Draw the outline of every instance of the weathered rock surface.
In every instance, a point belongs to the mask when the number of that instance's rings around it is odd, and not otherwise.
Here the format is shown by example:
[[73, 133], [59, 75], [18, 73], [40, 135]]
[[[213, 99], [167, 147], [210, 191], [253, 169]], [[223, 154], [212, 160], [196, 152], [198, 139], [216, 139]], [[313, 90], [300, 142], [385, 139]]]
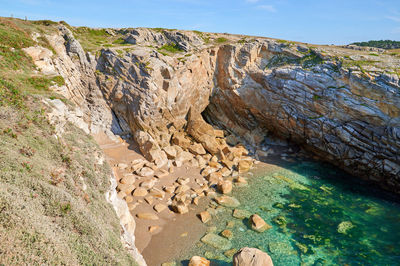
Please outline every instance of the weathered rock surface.
[[266, 253], [261, 251], [260, 249], [246, 247], [241, 249], [234, 255], [233, 260], [233, 265], [236, 266], [273, 266], [273, 263], [271, 257]]
[[210, 261], [202, 257], [196, 256], [194, 256], [190, 259], [189, 266], [208, 266], [210, 265]]
[[[56, 89], [80, 106], [91, 132], [106, 131], [120, 134], [132, 132], [146, 158], [161, 167], [174, 152], [166, 154], [165, 148], [176, 142], [185, 149], [200, 143], [205, 150], [220, 157], [229, 156], [222, 151], [226, 144], [221, 139], [225, 132], [215, 130], [207, 121], [227, 131], [229, 144], [237, 144], [236, 136], [241, 136], [248, 144], [259, 145], [267, 134], [273, 134], [300, 144], [322, 158], [352, 173], [377, 183], [384, 188], [400, 192], [400, 80], [393, 72], [400, 62], [398, 58], [383, 54], [372, 59], [368, 52], [329, 46], [311, 47], [278, 42], [264, 37], [239, 42], [240, 36], [224, 36], [231, 40], [223, 44], [207, 44], [200, 35], [189, 31], [139, 29], [128, 29], [124, 31], [127, 42], [135, 44], [135, 49], [121, 55], [111, 48], [101, 50], [97, 57], [84, 51], [68, 28], [60, 25], [59, 34], [47, 37], [57, 55], [52, 57], [49, 50], [28, 48], [27, 53], [31, 54], [36, 64], [44, 71], [58, 73], [65, 79], [66, 85]], [[173, 44], [183, 50], [179, 53], [166, 55], [148, 45], [159, 47], [166, 44]], [[226, 166], [230, 170], [239, 162], [239, 172], [247, 171], [252, 162], [240, 160]], [[195, 155], [203, 152], [198, 145], [192, 151]], [[186, 138], [186, 133], [193, 139]], [[213, 39], [219, 36], [210, 35]]]

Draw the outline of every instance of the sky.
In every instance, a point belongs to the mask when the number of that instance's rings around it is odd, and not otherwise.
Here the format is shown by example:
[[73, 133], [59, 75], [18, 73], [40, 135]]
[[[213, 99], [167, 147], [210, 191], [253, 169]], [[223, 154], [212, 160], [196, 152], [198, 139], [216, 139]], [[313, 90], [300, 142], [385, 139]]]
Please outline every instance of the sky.
[[158, 27], [176, 29], [196, 30], [208, 32], [231, 33], [270, 37], [274, 38], [318, 44], [346, 44], [358, 41], [388, 39], [400, 41], [400, 0], [139, 0], [26, 0], [0, 0], [0, 16], [26, 18], [30, 20], [49, 19], [56, 21], [63, 20], [74, 26], [105, 27]]

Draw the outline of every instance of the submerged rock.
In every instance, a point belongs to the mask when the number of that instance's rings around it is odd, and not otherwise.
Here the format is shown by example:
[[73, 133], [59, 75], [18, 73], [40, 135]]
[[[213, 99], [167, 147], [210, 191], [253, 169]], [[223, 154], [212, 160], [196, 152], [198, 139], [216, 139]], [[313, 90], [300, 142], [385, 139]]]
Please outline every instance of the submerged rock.
[[220, 196], [215, 198], [215, 201], [219, 204], [226, 207], [233, 207], [231, 208], [237, 207], [241, 204], [240, 203], [236, 198], [228, 196]]
[[258, 232], [263, 232], [267, 230], [272, 228], [272, 226], [271, 226], [264, 221], [259, 215], [255, 214], [250, 217], [250, 224], [252, 229]]
[[234, 209], [232, 216], [236, 218], [241, 219], [249, 218], [251, 215], [251, 213], [245, 210], [238, 209]]
[[266, 253], [258, 249], [246, 247], [241, 249], [234, 255], [233, 260], [233, 266], [273, 266], [273, 263], [271, 257]]
[[224, 250], [230, 249], [231, 247], [231, 242], [225, 238], [217, 235], [213, 233], [207, 233], [201, 240], [202, 242], [213, 247], [217, 249]]

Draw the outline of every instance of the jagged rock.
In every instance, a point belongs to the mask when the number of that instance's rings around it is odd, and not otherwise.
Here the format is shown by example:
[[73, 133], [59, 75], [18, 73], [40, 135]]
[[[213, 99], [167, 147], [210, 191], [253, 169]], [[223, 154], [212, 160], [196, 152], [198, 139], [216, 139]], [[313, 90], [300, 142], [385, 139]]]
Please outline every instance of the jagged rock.
[[134, 201], [133, 197], [128, 195], [128, 196], [125, 197], [125, 201], [128, 203], [130, 203]]
[[152, 178], [152, 179], [144, 181], [140, 183], [140, 187], [142, 187], [146, 189], [149, 189], [154, 187], [154, 185], [159, 181], [155, 178]]
[[197, 256], [193, 256], [190, 260], [189, 265], [187, 266], [208, 266], [210, 265], [210, 261], [202, 257]]
[[163, 190], [168, 193], [173, 193], [175, 191], [175, 187], [173, 186], [165, 186], [164, 185]]
[[161, 190], [157, 188], [153, 188], [149, 190], [150, 195], [151, 195], [156, 198], [159, 199], [163, 199], [165, 197], [165, 193]]
[[207, 176], [206, 175], [206, 180], [211, 184], [217, 184], [222, 178], [222, 174], [219, 172], [214, 172], [212, 173]]
[[186, 185], [190, 182], [190, 178], [183, 178], [181, 177], [177, 179], [176, 182], [181, 185]]
[[135, 183], [136, 179], [134, 175], [127, 175], [129, 176], [124, 176], [120, 181], [121, 184], [132, 185]]
[[163, 204], [159, 203], [159, 204], [154, 205], [154, 210], [158, 212], [159, 213], [165, 210], [166, 208], [167, 210], [167, 206]]
[[124, 184], [118, 184], [117, 189], [122, 192], [123, 192], [127, 195], [131, 194], [132, 192], [135, 188], [135, 186], [134, 185]]
[[206, 223], [211, 220], [211, 216], [209, 212], [205, 211], [204, 211], [200, 213], [199, 216], [200, 220], [204, 223]]
[[188, 191], [190, 188], [189, 186], [185, 185], [180, 185], [176, 187], [175, 192], [176, 193], [178, 194], [179, 193]]
[[215, 201], [219, 204], [226, 207], [230, 207], [234, 208], [239, 206], [240, 204], [240, 203], [236, 198], [228, 196], [220, 196], [215, 198]]
[[133, 196], [142, 197], [146, 196], [148, 193], [149, 192], [145, 189], [140, 187], [138, 188], [136, 188], [133, 193]]
[[177, 213], [184, 214], [188, 212], [189, 210], [188, 208], [184, 203], [180, 202], [176, 202], [171, 205], [172, 210]]
[[223, 175], [221, 176], [226, 177], [230, 175], [231, 173], [231, 169], [230, 171], [227, 167], [224, 167], [218, 171]]
[[158, 220], [159, 218], [158, 216], [152, 213], [139, 213], [135, 215], [140, 219], [149, 220]]
[[166, 164], [168, 160], [167, 156], [164, 151], [162, 151], [157, 143], [147, 132], [141, 131], [137, 131], [135, 134], [135, 138], [138, 143], [140, 150], [145, 158], [150, 161], [154, 162], [158, 167], [162, 167]]
[[265, 222], [259, 215], [255, 214], [251, 216], [249, 221], [251, 225], [252, 229], [258, 232], [263, 232], [267, 230], [273, 228]]
[[143, 199], [150, 205], [152, 205], [154, 201], [154, 198], [151, 196], [147, 196]]
[[253, 164], [251, 160], [240, 160], [238, 166], [239, 173], [243, 173], [249, 171], [251, 169], [252, 165]]
[[171, 146], [166, 146], [168, 147], [164, 147], [163, 150], [166, 154], [169, 160], [170, 159], [175, 159], [177, 155], [177, 151], [175, 147]]
[[228, 180], [219, 180], [217, 186], [219, 191], [224, 194], [228, 194], [231, 193], [232, 189], [232, 182]]
[[143, 160], [139, 159], [131, 162], [131, 167], [132, 171], [134, 171], [135, 172], [140, 170], [144, 166], [146, 162]]
[[273, 266], [273, 264], [272, 260], [268, 254], [259, 250], [255, 248], [252, 248], [246, 247], [241, 249], [234, 255], [233, 260], [233, 266]]
[[154, 174], [154, 170], [148, 167], [144, 167], [142, 168], [136, 172], [139, 176], [146, 177], [153, 176]]
[[221, 232], [221, 236], [222, 236], [230, 240], [233, 238], [233, 234], [232, 231], [231, 231], [227, 229], [226, 229]]
[[193, 144], [188, 148], [191, 153], [195, 155], [202, 155], [206, 154], [206, 152], [202, 145], [198, 143], [195, 143]]
[[208, 233], [202, 238], [201, 239], [202, 242], [213, 247], [217, 249], [224, 250], [230, 249], [231, 247], [231, 242], [225, 238], [217, 235], [213, 233]]
[[204, 121], [200, 114], [194, 114], [194, 112], [190, 112], [189, 121], [187, 127], [187, 131], [197, 142], [201, 143], [204, 148], [213, 155], [218, 153], [219, 144], [216, 139], [215, 133], [213, 127]]
[[172, 143], [179, 147], [186, 149], [188, 149], [189, 148], [191, 144], [190, 140], [186, 138], [184, 134], [181, 132], [175, 132], [172, 138]]

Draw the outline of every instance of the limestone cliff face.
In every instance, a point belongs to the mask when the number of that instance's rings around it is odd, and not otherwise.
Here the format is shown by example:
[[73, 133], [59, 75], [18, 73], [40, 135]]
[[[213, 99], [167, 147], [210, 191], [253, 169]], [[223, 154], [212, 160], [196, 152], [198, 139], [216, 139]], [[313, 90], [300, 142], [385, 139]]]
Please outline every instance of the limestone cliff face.
[[[305, 147], [325, 160], [337, 165], [351, 173], [375, 182], [387, 189], [400, 193], [400, 84], [396, 69], [400, 63], [400, 59], [386, 54], [371, 55], [367, 52], [330, 46], [314, 47], [262, 38], [251, 39], [243, 36], [223, 35], [226, 39], [219, 43], [217, 35], [197, 36], [193, 33], [174, 31], [155, 32], [148, 29], [127, 30], [123, 32], [127, 42], [133, 44], [127, 52], [120, 54], [116, 48], [103, 49], [96, 57], [84, 53], [78, 42], [67, 29], [61, 28], [58, 38], [63, 37], [64, 43], [55, 38], [52, 43], [62, 55], [53, 60], [57, 70], [67, 81], [66, 95], [79, 104], [87, 106], [89, 124], [119, 133], [146, 132], [154, 147], [162, 153], [162, 148], [168, 146], [174, 133], [179, 130], [186, 130], [189, 110], [194, 113], [202, 113], [212, 124], [240, 137], [249, 144], [259, 146], [269, 133], [290, 140]], [[172, 42], [183, 51], [167, 54], [156, 48]]]
[[283, 53], [276, 44], [265, 44], [237, 46], [223, 46], [218, 53], [216, 77], [217, 82], [206, 113], [207, 117], [218, 125], [246, 138], [250, 142], [257, 145], [262, 141], [265, 133], [270, 132], [278, 136], [289, 139], [308, 148], [325, 160], [335, 164], [351, 173], [377, 182], [383, 187], [400, 192], [400, 88], [398, 80], [390, 80], [389, 76], [378, 73], [363, 77], [363, 72], [344, 69], [341, 65], [322, 55], [314, 54], [308, 65], [289, 64], [280, 66], [269, 66], [270, 62]]

